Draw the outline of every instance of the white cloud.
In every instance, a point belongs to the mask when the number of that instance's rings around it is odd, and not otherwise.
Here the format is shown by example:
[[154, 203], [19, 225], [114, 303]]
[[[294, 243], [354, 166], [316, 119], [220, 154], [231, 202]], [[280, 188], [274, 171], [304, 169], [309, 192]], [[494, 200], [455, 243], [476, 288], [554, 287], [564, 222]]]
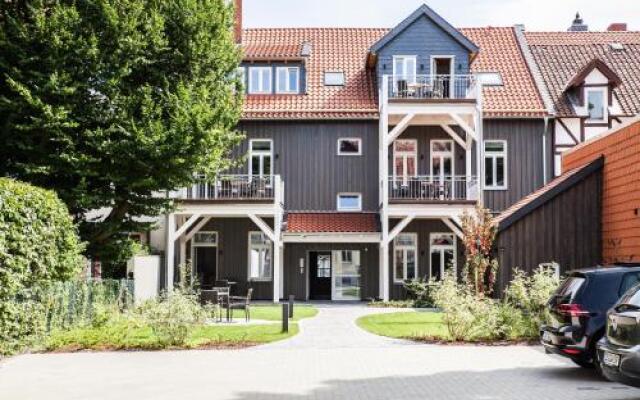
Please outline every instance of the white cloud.
[[[584, 0], [430, 0], [427, 4], [454, 25], [460, 27], [483, 26], [509, 26], [519, 23], [525, 24], [527, 30], [565, 30], [570, 24], [575, 14], [578, 10], [592, 30], [604, 30], [612, 22], [627, 22], [630, 29], [640, 30], [640, 0], [608, 0], [604, 1]], [[407, 16], [425, 1], [419, 0], [244, 0], [244, 24], [248, 27], [316, 27], [335, 26], [358, 27], [392, 27]]]

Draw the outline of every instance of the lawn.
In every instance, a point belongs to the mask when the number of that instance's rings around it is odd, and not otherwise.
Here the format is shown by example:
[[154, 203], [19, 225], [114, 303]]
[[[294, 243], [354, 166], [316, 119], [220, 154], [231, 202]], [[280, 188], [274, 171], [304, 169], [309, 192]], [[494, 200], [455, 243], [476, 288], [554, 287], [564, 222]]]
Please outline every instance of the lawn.
[[359, 327], [371, 333], [383, 336], [398, 338], [421, 339], [446, 339], [448, 335], [446, 328], [442, 321], [442, 314], [435, 312], [399, 312], [395, 313], [385, 313], [368, 315], [359, 318], [356, 322]]
[[[276, 304], [271, 305], [255, 305], [251, 307], [251, 319], [274, 321], [281, 321], [282, 315], [282, 305]], [[305, 318], [314, 317], [319, 312], [316, 308], [310, 305], [302, 305], [294, 304], [294, 315], [292, 321], [298, 321]], [[244, 318], [244, 310], [234, 310], [234, 319], [240, 318], [240, 320]]]
[[[276, 322], [281, 320], [282, 310], [281, 305], [258, 305], [251, 308], [251, 320], [262, 320], [275, 321], [271, 324], [249, 325], [203, 325], [195, 327], [190, 333], [184, 344], [178, 347], [187, 349], [215, 347], [221, 348], [234, 347], [241, 347], [272, 342], [288, 338], [297, 334], [299, 330], [296, 321], [315, 316], [318, 311], [315, 307], [308, 305], [296, 305], [294, 309], [294, 318], [290, 320], [288, 333], [281, 332], [281, 324]], [[168, 348], [157, 339], [150, 327], [134, 321], [124, 319], [117, 322], [111, 322], [104, 326], [94, 327], [80, 327], [67, 330], [59, 330], [51, 333], [43, 345], [44, 351], [111, 350], [152, 350]], [[234, 319], [244, 319], [244, 312], [240, 310], [235, 310]]]

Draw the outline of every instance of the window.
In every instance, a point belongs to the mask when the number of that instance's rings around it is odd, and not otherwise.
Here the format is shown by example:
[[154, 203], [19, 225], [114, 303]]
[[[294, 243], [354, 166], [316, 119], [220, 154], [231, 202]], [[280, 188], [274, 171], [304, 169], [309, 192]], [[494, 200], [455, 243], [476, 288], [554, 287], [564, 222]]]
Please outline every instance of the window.
[[272, 243], [264, 233], [260, 232], [249, 232], [249, 280], [271, 280], [272, 262]]
[[477, 73], [478, 79], [484, 86], [503, 86], [503, 80], [501, 74], [498, 72], [481, 72]]
[[241, 84], [242, 85], [241, 88], [245, 88], [246, 86], [246, 81], [245, 68], [241, 66], [236, 69], [235, 76]]
[[324, 75], [324, 85], [329, 86], [344, 86], [345, 82], [344, 72], [325, 72]]
[[396, 82], [400, 81], [404, 81], [410, 83], [416, 83], [416, 56], [393, 56], [393, 74]]
[[400, 233], [394, 240], [394, 283], [401, 283], [407, 280], [415, 279], [417, 275], [417, 233]]
[[272, 92], [272, 67], [249, 67], [249, 94], [268, 94]]
[[249, 166], [249, 175], [258, 177], [271, 176], [273, 172], [272, 165], [272, 141], [268, 139], [255, 139], [250, 141]]
[[[416, 176], [417, 170], [417, 140], [394, 140], [393, 159], [393, 178], [395, 184], [401, 183], [405, 187], [408, 183], [408, 177]], [[398, 182], [399, 179], [402, 182]]]
[[507, 145], [506, 141], [498, 140], [486, 140], [484, 144], [485, 174], [485, 189], [496, 190], [503, 190], [507, 189], [507, 175], [506, 171], [507, 159]]
[[276, 83], [277, 93], [299, 93], [299, 67], [276, 67]]
[[640, 273], [634, 272], [636, 273], [628, 273], [624, 275], [622, 281], [621, 285], [619, 289], [619, 294], [620, 296], [624, 294], [630, 289], [636, 286], [640, 283]]
[[352, 263], [353, 261], [353, 253], [352, 251], [344, 250], [342, 251], [341, 252], [341, 262], [344, 263]]
[[196, 233], [193, 237], [193, 245], [206, 246], [217, 246], [218, 239], [217, 232], [201, 231]]
[[454, 174], [454, 145], [452, 140], [431, 140], [431, 173], [432, 179], [439, 182], [443, 182], [451, 180]]
[[353, 155], [358, 156], [362, 154], [361, 149], [361, 138], [339, 138], [338, 141], [338, 155]]
[[585, 89], [586, 93], [587, 105], [588, 119], [592, 121], [603, 121], [607, 119], [607, 115], [605, 103], [606, 95], [606, 88], [594, 88], [590, 89]]
[[331, 256], [327, 254], [322, 254], [317, 256], [317, 261], [316, 276], [319, 278], [331, 278]]
[[432, 233], [430, 236], [430, 278], [434, 278], [438, 280], [442, 279], [447, 268], [456, 269], [456, 244], [454, 234], [446, 233]]
[[341, 193], [343, 194], [338, 194], [337, 199], [337, 211], [361, 211], [362, 207], [362, 197], [360, 193]]

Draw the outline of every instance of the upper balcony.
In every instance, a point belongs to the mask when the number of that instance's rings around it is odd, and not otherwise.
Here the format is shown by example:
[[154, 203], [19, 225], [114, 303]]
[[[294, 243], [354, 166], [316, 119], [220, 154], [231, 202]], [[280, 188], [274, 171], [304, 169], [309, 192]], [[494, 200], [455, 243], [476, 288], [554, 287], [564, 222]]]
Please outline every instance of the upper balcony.
[[262, 176], [252, 175], [220, 175], [214, 179], [201, 178], [194, 185], [172, 193], [172, 195], [183, 207], [188, 205], [196, 207], [213, 203], [217, 207], [228, 205], [237, 208], [282, 208], [284, 200], [284, 184], [281, 179], [280, 175], [266, 175]]
[[384, 80], [386, 81], [387, 97], [389, 102], [421, 102], [444, 103], [467, 102], [474, 103], [477, 97], [476, 80], [475, 75], [385, 75]]
[[475, 203], [478, 199], [479, 192], [476, 176], [440, 176], [428, 175], [426, 176], [389, 176], [388, 179], [389, 202], [399, 204], [420, 204]]

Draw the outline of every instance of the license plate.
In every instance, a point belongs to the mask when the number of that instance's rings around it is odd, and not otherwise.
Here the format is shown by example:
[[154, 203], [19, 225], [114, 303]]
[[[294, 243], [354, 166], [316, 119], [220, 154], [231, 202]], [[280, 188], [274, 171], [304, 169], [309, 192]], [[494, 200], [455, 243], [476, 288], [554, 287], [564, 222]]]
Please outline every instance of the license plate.
[[608, 352], [604, 352], [603, 359], [603, 363], [608, 366], [614, 367], [618, 367], [620, 362], [620, 355]]
[[552, 336], [550, 332], [546, 331], [544, 333], [543, 331], [542, 340], [544, 342], [552, 342]]

